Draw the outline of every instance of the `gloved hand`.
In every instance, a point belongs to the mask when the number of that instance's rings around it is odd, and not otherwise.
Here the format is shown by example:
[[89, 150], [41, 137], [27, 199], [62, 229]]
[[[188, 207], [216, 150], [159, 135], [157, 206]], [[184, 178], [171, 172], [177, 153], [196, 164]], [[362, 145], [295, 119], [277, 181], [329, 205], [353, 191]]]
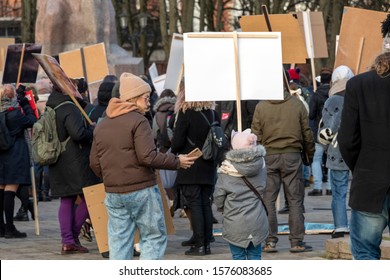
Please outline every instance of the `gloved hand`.
[[21, 99], [25, 98], [26, 85], [25, 87], [24, 85], [20, 84], [18, 88], [16, 89], [17, 97], [18, 101], [23, 100]]

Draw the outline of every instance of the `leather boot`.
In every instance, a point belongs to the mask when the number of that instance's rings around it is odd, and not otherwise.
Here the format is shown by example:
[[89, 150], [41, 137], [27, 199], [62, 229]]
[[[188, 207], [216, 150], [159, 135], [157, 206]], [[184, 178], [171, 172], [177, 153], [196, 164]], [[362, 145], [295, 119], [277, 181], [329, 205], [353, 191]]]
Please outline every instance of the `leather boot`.
[[24, 209], [23, 206], [21, 206], [18, 211], [14, 217], [14, 221], [29, 221], [29, 216], [28, 218], [27, 210]]
[[185, 255], [191, 255], [202, 256], [206, 254], [206, 250], [205, 246], [195, 247], [197, 246], [191, 246], [191, 248], [189, 250], [185, 251]]
[[5, 235], [3, 236], [7, 239], [16, 238], [26, 238], [28, 234], [20, 232], [16, 229], [14, 225], [6, 225], [5, 231]]

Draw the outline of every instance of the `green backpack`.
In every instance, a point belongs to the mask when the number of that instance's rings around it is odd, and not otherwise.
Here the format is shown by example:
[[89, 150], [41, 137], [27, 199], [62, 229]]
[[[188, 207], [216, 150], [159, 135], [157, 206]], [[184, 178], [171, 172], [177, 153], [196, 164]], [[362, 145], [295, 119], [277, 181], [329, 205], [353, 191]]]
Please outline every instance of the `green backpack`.
[[65, 147], [70, 138], [69, 136], [65, 141], [61, 142], [58, 137], [57, 129], [56, 124], [56, 115], [55, 110], [64, 105], [68, 103], [74, 105], [74, 103], [70, 101], [66, 101], [53, 108], [46, 106], [44, 112], [33, 126], [32, 133], [32, 156], [35, 163], [42, 166], [46, 165], [50, 165], [56, 163], [61, 153], [65, 151]]

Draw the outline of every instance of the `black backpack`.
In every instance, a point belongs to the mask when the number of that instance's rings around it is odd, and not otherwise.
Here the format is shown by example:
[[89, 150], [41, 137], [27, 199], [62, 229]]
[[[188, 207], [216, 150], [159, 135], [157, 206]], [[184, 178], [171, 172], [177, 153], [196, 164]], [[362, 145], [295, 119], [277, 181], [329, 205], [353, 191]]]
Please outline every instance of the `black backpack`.
[[[219, 122], [215, 120], [214, 111], [212, 111], [212, 122], [210, 123], [206, 116], [201, 112], [200, 112], [203, 117], [207, 122], [210, 128], [205, 141], [201, 149], [202, 153], [202, 158], [205, 160], [214, 161], [218, 162], [221, 161], [227, 141], [227, 140]], [[195, 146], [193, 142], [187, 137], [188, 140], [191, 145]]]
[[8, 127], [6, 123], [6, 114], [9, 112], [5, 111], [2, 111], [4, 112], [0, 112], [0, 151], [4, 151], [10, 149], [13, 145], [15, 141], [15, 137], [11, 134], [11, 132]]
[[169, 148], [171, 145], [171, 137], [169, 136], [169, 132], [170, 128], [169, 127], [169, 123], [171, 119], [174, 114], [174, 111], [168, 111], [165, 116], [164, 123], [160, 125], [159, 126], [159, 132], [157, 136], [157, 141], [160, 147], [162, 147]]

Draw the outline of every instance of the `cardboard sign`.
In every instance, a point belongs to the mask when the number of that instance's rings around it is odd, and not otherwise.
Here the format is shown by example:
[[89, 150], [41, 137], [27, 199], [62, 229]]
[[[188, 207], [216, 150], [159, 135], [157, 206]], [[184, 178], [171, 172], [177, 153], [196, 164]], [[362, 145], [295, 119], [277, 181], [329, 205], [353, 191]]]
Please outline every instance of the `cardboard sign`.
[[167, 67], [166, 77], [164, 87], [164, 89], [170, 89], [177, 94], [182, 77], [183, 73], [184, 52], [183, 45], [183, 36], [180, 34], [174, 33], [172, 39], [169, 59]]
[[[297, 18], [302, 31], [305, 35], [306, 48], [308, 53], [308, 58], [328, 58], [328, 50], [324, 23], [323, 16], [322, 12], [313, 12], [309, 11], [311, 12], [307, 12], [309, 19], [311, 34], [307, 34], [310, 32], [305, 31], [303, 12], [293, 13]], [[310, 49], [312, 48], [312, 57], [310, 54]], [[312, 47], [309, 44], [310, 41], [312, 41]]]
[[387, 17], [388, 13], [361, 9], [348, 7], [345, 7], [343, 13], [342, 21], [340, 31], [340, 36], [337, 49], [337, 54], [334, 67], [335, 68], [341, 65], [346, 65], [353, 71], [355, 75], [369, 70], [377, 55], [379, 55], [382, 51], [382, 43], [381, 24]]
[[[41, 52], [42, 46], [40, 45], [29, 43], [24, 44], [19, 44], [9, 45], [7, 49], [3, 78], [2, 83], [4, 84], [21, 82], [19, 83], [35, 83], [36, 81], [39, 66], [38, 62], [34, 59], [33, 54], [40, 54]], [[22, 59], [21, 70], [20, 67], [21, 57]]]
[[72, 78], [76, 78], [85, 77], [89, 84], [94, 82], [103, 80], [105, 76], [109, 74], [107, 61], [104, 43], [100, 43], [93, 45], [87, 46], [80, 49], [70, 51], [61, 53], [59, 55], [60, 64], [64, 71], [68, 76]]
[[6, 57], [6, 54], [8, 46], [9, 45], [15, 44], [15, 38], [0, 38], [0, 71], [3, 72], [4, 68], [5, 61]]
[[164, 74], [152, 79], [153, 84], [158, 95], [159, 97], [164, 89], [164, 87], [166, 76], [166, 74]]
[[153, 62], [151, 66], [149, 68], [149, 70], [148, 68], [150, 78], [153, 80], [153, 79], [158, 77], [158, 72], [157, 67], [155, 62]]
[[[298, 19], [291, 14], [270, 14], [269, 18], [273, 32], [281, 32], [283, 60], [283, 64], [306, 63], [307, 54], [304, 37], [304, 32], [300, 29]], [[268, 30], [264, 15], [253, 15], [251, 16], [242, 16], [240, 20], [240, 25], [243, 32], [267, 32]]]
[[242, 100], [259, 100], [263, 99], [274, 100], [283, 99], [283, 80], [281, 36], [280, 32], [243, 32], [237, 33], [238, 48], [235, 47], [234, 32], [228, 32], [218, 33], [214, 32], [204, 32], [200, 33], [184, 33], [184, 60], [186, 101], [206, 101], [237, 100], [237, 96]]
[[[108, 223], [108, 216], [107, 209], [104, 202], [106, 194], [103, 184], [99, 184], [84, 188], [83, 187], [83, 191], [92, 223], [99, 251], [101, 253], [109, 251], [108, 240], [108, 233], [107, 229]], [[162, 198], [164, 210], [164, 216], [167, 230], [167, 234], [175, 234], [175, 230], [166, 197], [165, 196], [165, 192], [161, 186], [161, 183], [159, 182], [159, 187]], [[138, 239], [136, 236], [135, 243], [138, 243]]]

